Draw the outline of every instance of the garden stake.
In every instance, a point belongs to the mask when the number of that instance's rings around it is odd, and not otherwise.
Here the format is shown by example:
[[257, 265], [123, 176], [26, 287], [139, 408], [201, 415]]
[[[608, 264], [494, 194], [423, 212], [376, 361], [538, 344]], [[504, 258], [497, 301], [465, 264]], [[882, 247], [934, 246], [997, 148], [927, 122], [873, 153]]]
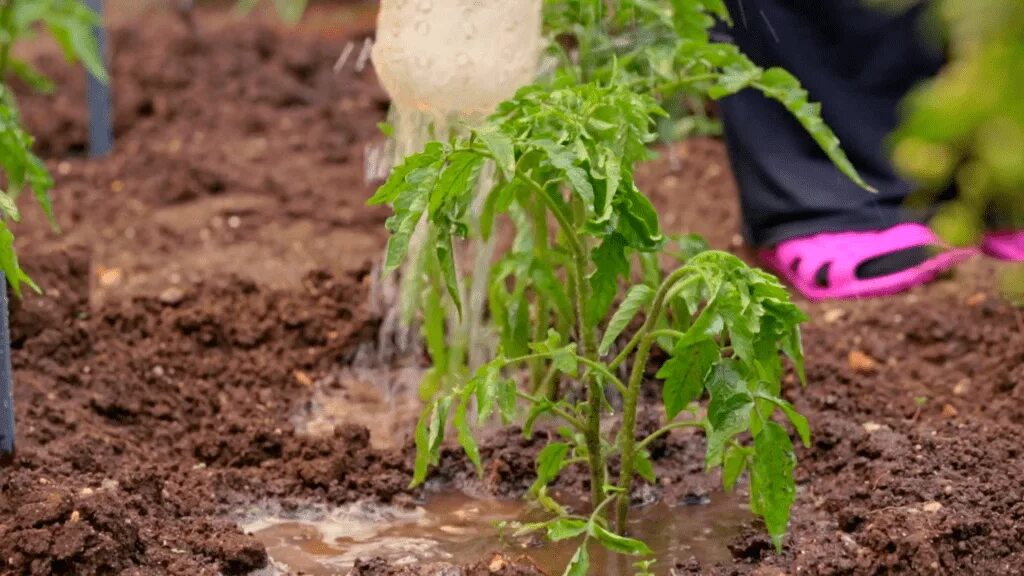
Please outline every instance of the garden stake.
[[[107, 156], [111, 151], [113, 146], [113, 134], [111, 120], [111, 94], [109, 84], [91, 73], [87, 73], [87, 97], [89, 109], [89, 151], [92, 158]], [[93, 28], [100, 57], [105, 59], [106, 45], [106, 34], [103, 22], [103, 0], [87, 0], [88, 6], [100, 16], [100, 24]]]
[[0, 271], [0, 465], [5, 465], [13, 459], [15, 442], [15, 428], [13, 394], [13, 378], [12, 374], [7, 289], [6, 277]]

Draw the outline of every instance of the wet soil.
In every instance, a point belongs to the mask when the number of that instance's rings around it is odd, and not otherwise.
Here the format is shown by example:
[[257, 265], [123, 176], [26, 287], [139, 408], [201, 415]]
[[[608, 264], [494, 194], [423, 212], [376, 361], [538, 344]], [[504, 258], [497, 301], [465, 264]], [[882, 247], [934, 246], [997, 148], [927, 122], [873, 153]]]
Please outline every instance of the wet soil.
[[[411, 469], [408, 427], [395, 421], [387, 438], [373, 440], [367, 428], [339, 417], [308, 424], [324, 395], [366, 396], [343, 377], [380, 322], [368, 298], [387, 211], [365, 208], [364, 158], [388, 103], [369, 69], [356, 70], [356, 56], [333, 70], [350, 41], [356, 54], [371, 31], [363, 13], [344, 5], [343, 17], [320, 12], [316, 25], [294, 31], [213, 11], [199, 11], [194, 30], [158, 5], [124, 13], [111, 32], [118, 149], [106, 160], [85, 160], [84, 81], [49, 45], [30, 46], [29, 56], [61, 86], [53, 97], [20, 92], [23, 114], [57, 180], [54, 201], [63, 233], [56, 236], [33, 209], [17, 230], [25, 266], [47, 292], [12, 305], [18, 436], [16, 463], [0, 472], [0, 574], [152, 575], [245, 574], [268, 568], [266, 547], [236, 526], [232, 511], [271, 502], [283, 511], [367, 501], [408, 508], [423, 502], [424, 492], [407, 490]], [[728, 543], [732, 558], [724, 562], [683, 561], [673, 568], [680, 574], [1021, 574], [1024, 568], [1024, 313], [998, 298], [992, 265], [975, 261], [951, 279], [884, 301], [806, 306], [813, 319], [805, 331], [810, 387], [789, 386], [788, 394], [813, 423], [814, 446], [800, 453], [798, 500], [786, 549], [777, 556], [755, 522]], [[720, 142], [697, 139], [677, 146], [637, 172], [670, 230], [705, 234], [714, 246], [742, 252], [734, 187]], [[481, 446], [488, 473], [477, 481], [456, 449], [450, 450], [430, 486], [462, 489], [478, 496], [518, 497], [532, 481], [532, 457], [544, 441], [497, 430]], [[637, 495], [663, 502], [698, 501], [715, 490], [716, 479], [701, 474], [702, 441], [681, 431], [655, 447], [660, 482]], [[500, 557], [464, 558], [451, 574], [531, 574], [539, 571], [529, 560]], [[398, 566], [367, 557], [356, 564], [355, 575], [435, 574], [439, 565]], [[583, 474], [570, 470], [559, 484], [562, 491], [584, 490]], [[379, 388], [397, 392], [384, 376]]]

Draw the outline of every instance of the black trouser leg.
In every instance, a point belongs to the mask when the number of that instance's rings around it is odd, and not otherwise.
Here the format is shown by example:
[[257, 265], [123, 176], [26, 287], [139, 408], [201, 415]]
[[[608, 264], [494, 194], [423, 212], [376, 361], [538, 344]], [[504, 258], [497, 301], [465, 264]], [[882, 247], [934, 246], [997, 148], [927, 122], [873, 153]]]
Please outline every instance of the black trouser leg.
[[756, 245], [769, 245], [783, 240], [828, 231], [880, 229], [921, 217], [907, 212], [902, 206], [911, 186], [896, 175], [888, 159], [885, 140], [897, 123], [899, 103], [911, 87], [936, 73], [943, 62], [941, 53], [920, 42], [918, 9], [894, 17], [863, 7], [863, 0], [727, 0], [735, 25], [726, 32], [753, 61], [763, 67], [781, 66], [795, 75], [810, 93], [811, 99], [822, 103], [823, 118], [842, 141], [842, 146], [859, 172], [879, 191], [875, 195], [860, 188], [843, 176], [782, 106], [749, 89], [721, 101], [730, 159], [740, 188], [745, 225], [749, 240]]

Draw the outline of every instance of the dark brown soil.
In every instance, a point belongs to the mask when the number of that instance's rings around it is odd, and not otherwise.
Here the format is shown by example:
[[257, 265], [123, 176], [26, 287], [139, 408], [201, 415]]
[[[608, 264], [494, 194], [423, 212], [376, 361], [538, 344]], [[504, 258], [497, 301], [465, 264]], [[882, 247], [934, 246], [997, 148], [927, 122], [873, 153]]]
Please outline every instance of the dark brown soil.
[[[360, 343], [371, 339], [378, 324], [367, 303], [371, 266], [382, 246], [385, 211], [364, 208], [363, 157], [388, 104], [369, 71], [331, 70], [346, 43], [370, 33], [361, 15], [336, 28], [295, 31], [200, 11], [196, 33], [167, 12], [129, 13], [111, 34], [118, 148], [110, 159], [86, 160], [82, 79], [48, 46], [34, 46], [31, 57], [62, 84], [56, 96], [21, 95], [25, 118], [57, 179], [55, 203], [64, 234], [56, 236], [35, 216], [18, 228], [23, 261], [46, 292], [12, 306], [19, 443], [15, 466], [0, 471], [0, 560], [3, 574], [148, 575], [244, 574], [267, 564], [264, 548], [229, 522], [227, 513], [242, 504], [272, 500], [287, 508], [310, 502], [342, 503], [364, 498], [403, 504], [421, 496], [407, 491], [411, 452], [374, 450], [364, 428], [343, 425], [324, 438], [299, 434], [295, 424], [319, 379], [351, 361]], [[1021, 574], [1024, 555], [1024, 315], [994, 293], [993, 266], [974, 262], [955, 278], [885, 301], [807, 306], [813, 318], [806, 331], [810, 386], [789, 393], [814, 426], [814, 446], [800, 454], [798, 503], [784, 554], [775, 555], [756, 525], [730, 545], [736, 561], [726, 566], [680, 565], [679, 573], [750, 574]], [[683, 144], [639, 171], [642, 187], [653, 196], [668, 228], [705, 234], [716, 247], [741, 251], [734, 188], [720, 142], [700, 140]], [[495, 434], [482, 449], [490, 467], [483, 483], [473, 479], [454, 449], [437, 479], [500, 495], [518, 495], [531, 481], [533, 453], [541, 446], [509, 431]], [[716, 480], [701, 474], [701, 441], [679, 432], [657, 447], [661, 498], [707, 493]], [[529, 574], [535, 568], [507, 557], [464, 567], [463, 574]], [[361, 576], [410, 573], [369, 559], [354, 571]], [[570, 472], [562, 488], [583, 488], [584, 478]]]

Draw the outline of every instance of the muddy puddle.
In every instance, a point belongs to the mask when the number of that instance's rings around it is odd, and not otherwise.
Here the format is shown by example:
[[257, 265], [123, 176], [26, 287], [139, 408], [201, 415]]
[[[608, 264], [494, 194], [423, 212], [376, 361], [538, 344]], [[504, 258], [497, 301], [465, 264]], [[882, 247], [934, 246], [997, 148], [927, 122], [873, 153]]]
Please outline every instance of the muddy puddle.
[[[544, 571], [551, 574], [561, 574], [579, 543], [571, 541], [554, 544], [542, 542], [536, 537], [511, 537], [510, 530], [500, 530], [501, 522], [541, 520], [543, 516], [521, 501], [474, 498], [459, 492], [432, 493], [420, 507], [408, 509], [360, 503], [330, 510], [316, 509], [286, 513], [249, 512], [240, 527], [264, 543], [278, 573], [302, 573], [314, 576], [344, 575], [358, 558], [383, 557], [395, 565], [441, 562], [464, 564], [485, 558], [497, 551], [528, 555]], [[657, 503], [636, 509], [632, 522], [633, 534], [647, 542], [656, 553], [655, 574], [667, 574], [675, 563], [695, 558], [705, 564], [731, 560], [726, 544], [751, 517], [739, 496], [716, 492], [711, 498], [675, 505]], [[607, 555], [595, 546], [591, 550], [591, 574], [606, 576], [626, 576], [635, 573], [630, 560]]]

